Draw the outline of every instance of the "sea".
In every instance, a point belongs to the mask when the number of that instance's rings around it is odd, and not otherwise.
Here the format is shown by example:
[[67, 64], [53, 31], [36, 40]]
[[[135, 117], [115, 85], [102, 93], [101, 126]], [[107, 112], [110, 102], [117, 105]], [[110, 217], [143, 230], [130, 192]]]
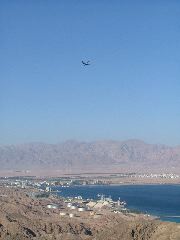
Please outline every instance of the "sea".
[[61, 191], [57, 194], [64, 197], [70, 197], [81, 196], [85, 199], [89, 198], [92, 199], [98, 199], [98, 194], [103, 194], [107, 197], [111, 196], [111, 198], [116, 202], [119, 198], [127, 203], [126, 207], [129, 209], [159, 217], [162, 221], [180, 222], [180, 185], [91, 185], [93, 186], [88, 185], [82, 186], [71, 186], [67, 188], [59, 187], [54, 187], [53, 190]]

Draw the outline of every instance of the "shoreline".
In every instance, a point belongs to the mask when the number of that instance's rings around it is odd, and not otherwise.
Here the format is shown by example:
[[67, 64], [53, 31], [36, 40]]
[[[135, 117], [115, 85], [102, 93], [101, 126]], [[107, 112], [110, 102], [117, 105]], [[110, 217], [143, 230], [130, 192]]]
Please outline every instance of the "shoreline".
[[102, 209], [100, 212], [96, 210], [86, 211], [79, 211], [76, 209], [69, 208], [67, 203], [61, 198], [57, 198], [51, 195], [51, 196], [44, 198], [32, 196], [31, 193], [35, 191], [34, 187], [25, 189], [9, 187], [10, 188], [1, 187], [1, 191], [0, 202], [3, 207], [0, 209], [1, 219], [1, 236], [0, 238], [13, 240], [20, 239], [24, 240], [27, 239], [45, 239], [49, 240], [52, 239], [71, 240], [80, 239], [84, 240], [87, 239], [91, 240], [95, 239], [100, 240], [118, 239], [125, 240], [134, 240], [134, 235], [139, 239], [149, 239], [151, 240], [158, 239], [159, 234], [164, 237], [163, 240], [167, 240], [175, 236], [177, 240], [180, 233], [179, 224], [167, 222], [163, 222], [160, 220], [154, 219], [154, 215], [150, 216], [142, 214], [130, 213], [125, 214], [121, 212], [116, 213], [106, 209]]
[[[152, 205], [142, 203], [147, 198], [146, 195], [149, 194], [155, 195], [160, 189], [160, 194], [166, 193], [166, 188], [168, 190], [172, 186], [176, 186], [179, 190], [179, 184], [163, 184], [165, 185], [159, 184], [140, 184], [136, 185], [128, 184], [124, 185], [116, 184], [112, 184], [110, 185], [74, 185], [64, 189], [60, 186], [52, 187], [62, 191], [58, 194], [61, 196], [65, 196], [74, 197], [75, 191], [79, 195], [86, 199], [86, 198], [94, 200], [97, 200], [97, 194], [110, 195], [112, 199], [117, 200], [120, 196], [123, 201], [128, 202], [126, 207], [130, 212], [135, 213], [153, 216], [155, 216], [155, 219], [158, 219], [164, 222], [173, 222], [180, 223], [178, 216], [179, 216], [179, 212], [177, 207], [177, 214], [173, 207], [168, 210], [165, 210], [167, 206], [162, 202], [163, 206], [159, 210], [161, 200], [155, 197], [151, 199]], [[130, 187], [130, 191], [133, 191], [132, 194], [126, 194], [126, 186], [129, 193], [128, 187]], [[153, 186], [156, 188], [150, 188], [146, 190], [143, 196], [144, 189], [146, 189], [146, 186], [153, 187]], [[85, 193], [88, 188], [93, 190], [88, 190], [88, 194]], [[137, 196], [136, 192], [136, 188], [139, 195]], [[133, 195], [136, 200], [132, 200]], [[140, 198], [137, 203], [137, 197]], [[176, 189], [172, 190], [172, 194]], [[173, 200], [171, 197], [171, 203]], [[155, 203], [157, 200], [159, 203]], [[118, 191], [118, 186], [120, 188]], [[63, 193], [63, 189], [65, 190]], [[111, 189], [112, 186], [112, 191]]]
[[66, 179], [66, 180], [70, 179], [73, 181], [79, 181], [81, 185], [82, 184], [89, 185], [93, 184], [96, 185], [102, 184], [107, 185], [162, 185], [179, 185], [180, 183], [180, 172], [179, 174], [167, 173], [158, 173], [154, 174], [150, 173], [143, 174], [145, 173], [130, 173], [126, 172], [112, 173], [111, 172], [107, 173], [73, 173], [65, 174], [67, 173], [61, 174], [62, 173], [56, 174], [58, 173], [54, 174], [52, 172], [48, 174], [43, 171], [42, 171], [40, 175], [40, 172], [29, 172], [31, 173], [24, 172], [2, 171], [0, 171], [0, 177], [1, 179], [14, 178], [30, 179], [30, 178], [38, 180], [54, 180], [61, 181], [61, 179]]

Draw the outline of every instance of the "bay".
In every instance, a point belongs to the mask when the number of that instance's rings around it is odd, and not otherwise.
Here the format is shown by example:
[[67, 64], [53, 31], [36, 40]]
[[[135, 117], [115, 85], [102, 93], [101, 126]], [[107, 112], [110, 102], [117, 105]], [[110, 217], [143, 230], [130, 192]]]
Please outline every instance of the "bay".
[[73, 197], [79, 195], [86, 199], [89, 198], [98, 199], [98, 194], [103, 194], [107, 196], [111, 196], [115, 202], [120, 197], [121, 201], [127, 201], [127, 208], [139, 211], [160, 217], [160, 219], [165, 221], [180, 222], [180, 185], [117, 185], [96, 185], [90, 186], [86, 185], [84, 186], [70, 186], [69, 188], [55, 187], [52, 189], [62, 191], [58, 194], [65, 197], [69, 196]]

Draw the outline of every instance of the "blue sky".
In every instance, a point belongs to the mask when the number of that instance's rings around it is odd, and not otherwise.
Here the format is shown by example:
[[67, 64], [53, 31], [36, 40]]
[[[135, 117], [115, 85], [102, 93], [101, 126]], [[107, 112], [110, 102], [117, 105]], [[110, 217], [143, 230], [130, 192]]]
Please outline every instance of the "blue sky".
[[[173, 145], [180, 145], [180, 15], [180, 1], [158, 0], [159, 1], [129, 0], [120, 1], [98, 0], [85, 1], [81, 0], [47, 0], [15, 1], [5, 0], [0, 2], [0, 64], [1, 68], [0, 75], [0, 144], [9, 144], [38, 141], [54, 143], [72, 139], [91, 141], [102, 139], [122, 140], [136, 138], [152, 143], [163, 143]], [[81, 60], [91, 60], [91, 65], [87, 67], [81, 66]]]

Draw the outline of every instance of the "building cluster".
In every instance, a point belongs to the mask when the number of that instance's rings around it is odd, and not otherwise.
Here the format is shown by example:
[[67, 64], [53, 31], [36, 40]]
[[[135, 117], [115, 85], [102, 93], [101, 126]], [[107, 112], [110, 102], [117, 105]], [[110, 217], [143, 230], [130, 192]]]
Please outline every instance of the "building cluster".
[[[12, 177], [14, 178], [0, 178], [0, 185], [5, 187], [18, 189], [19, 188], [24, 189], [29, 197], [36, 199], [41, 199], [43, 207], [47, 209], [47, 211], [55, 211], [61, 217], [68, 217], [72, 218], [80, 216], [85, 218], [92, 217], [96, 218], [100, 216], [103, 211], [109, 210], [116, 213], [125, 212], [127, 211], [125, 202], [120, 201], [120, 197], [117, 201], [113, 201], [111, 197], [107, 197], [103, 195], [98, 194], [97, 199], [84, 199], [80, 196], [70, 197], [62, 197], [61, 194], [56, 194], [57, 192], [56, 188], [54, 187], [57, 180], [48, 179], [46, 180], [42, 179], [38, 180], [33, 178], [27, 179], [23, 177], [18, 178]], [[64, 184], [60, 186], [69, 186], [73, 183], [67, 179], [61, 182]]]
[[150, 174], [136, 174], [135, 177], [142, 178], [157, 178], [172, 179], [176, 179], [180, 178], [180, 175], [171, 173], [167, 173], [157, 174], [152, 173]]
[[101, 195], [100, 199], [95, 200], [89, 199], [84, 199], [80, 196], [74, 197], [75, 198], [69, 197], [61, 199], [61, 203], [58, 204], [54, 202], [49, 203], [46, 207], [51, 210], [54, 211], [60, 215], [60, 217], [67, 217], [71, 218], [80, 217], [80, 216], [85, 218], [90, 217], [98, 218], [103, 212], [104, 211], [109, 210], [115, 213], [127, 212], [128, 211], [125, 207], [126, 203], [125, 202], [121, 202], [120, 199], [117, 201], [113, 201], [110, 196], [108, 198], [103, 195]]
[[180, 175], [172, 173], [120, 173], [118, 174], [110, 174], [106, 176], [79, 176], [48, 178], [37, 178], [33, 176], [27, 177], [29, 176], [23, 177], [24, 176], [14, 177], [1, 177], [0, 180], [0, 185], [3, 185], [7, 187], [14, 187], [23, 188], [32, 187], [34, 188], [46, 190], [46, 192], [50, 192], [58, 186], [65, 188], [72, 186], [85, 185], [105, 185], [122, 183], [126, 181], [126, 179], [158, 179], [156, 180], [163, 179], [176, 180], [180, 179]]

